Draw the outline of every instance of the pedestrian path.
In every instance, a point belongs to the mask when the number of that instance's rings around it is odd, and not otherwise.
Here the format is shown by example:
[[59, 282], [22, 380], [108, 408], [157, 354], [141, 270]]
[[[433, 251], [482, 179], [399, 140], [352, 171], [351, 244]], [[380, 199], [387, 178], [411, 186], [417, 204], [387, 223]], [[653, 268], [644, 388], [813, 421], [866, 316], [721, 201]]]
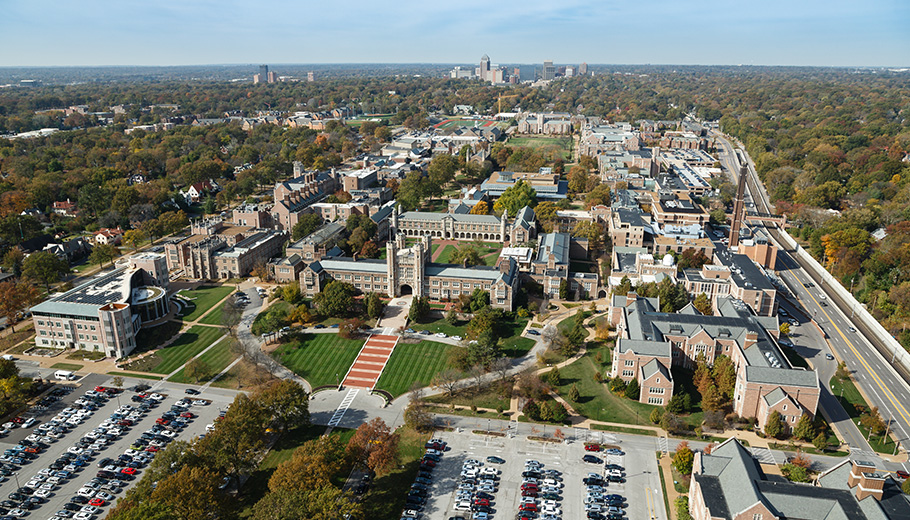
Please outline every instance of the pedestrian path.
[[364, 388], [372, 390], [375, 386], [400, 337], [391, 335], [372, 335], [368, 339], [346, 375], [342, 384], [348, 387]]
[[360, 389], [356, 388], [352, 388], [331, 417], [327, 425], [329, 427], [336, 427], [340, 422], [356, 396], [359, 393]]
[[663, 453], [668, 455], [670, 453], [669, 448], [669, 444], [667, 436], [658, 436], [658, 442], [659, 450]]

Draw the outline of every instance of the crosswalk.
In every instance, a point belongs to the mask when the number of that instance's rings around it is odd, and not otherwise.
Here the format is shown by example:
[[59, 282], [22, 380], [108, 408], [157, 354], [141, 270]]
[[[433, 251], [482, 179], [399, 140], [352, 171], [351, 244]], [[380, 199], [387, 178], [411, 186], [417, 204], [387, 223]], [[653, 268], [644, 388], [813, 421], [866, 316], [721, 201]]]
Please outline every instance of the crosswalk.
[[762, 464], [777, 464], [774, 454], [769, 448], [765, 447], [757, 447], [751, 447], [752, 455]]
[[874, 461], [879, 459], [879, 455], [872, 451], [857, 449], [851, 446], [850, 449], [850, 458], [854, 460]]
[[360, 390], [356, 388], [351, 388], [348, 392], [344, 399], [333, 414], [328, 423], [328, 426], [333, 427], [338, 425]]
[[664, 436], [660, 436], [658, 439], [658, 447], [661, 452], [665, 454], [669, 454], [669, 443], [668, 438]]

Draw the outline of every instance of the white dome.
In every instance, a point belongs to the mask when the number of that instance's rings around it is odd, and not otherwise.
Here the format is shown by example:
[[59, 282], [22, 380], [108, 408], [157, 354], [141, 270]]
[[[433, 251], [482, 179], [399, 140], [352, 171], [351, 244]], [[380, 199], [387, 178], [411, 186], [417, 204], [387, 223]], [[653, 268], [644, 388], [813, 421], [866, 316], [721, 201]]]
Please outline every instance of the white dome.
[[673, 256], [668, 253], [669, 254], [665, 254], [662, 260], [662, 264], [669, 267], [674, 265], [674, 261]]

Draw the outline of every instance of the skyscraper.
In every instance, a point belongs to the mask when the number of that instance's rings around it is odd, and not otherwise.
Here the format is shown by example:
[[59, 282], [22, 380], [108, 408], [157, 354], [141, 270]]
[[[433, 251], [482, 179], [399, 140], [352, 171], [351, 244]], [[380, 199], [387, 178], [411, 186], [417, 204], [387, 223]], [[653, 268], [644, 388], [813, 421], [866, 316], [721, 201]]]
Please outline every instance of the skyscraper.
[[491, 80], [490, 73], [490, 59], [488, 55], [484, 54], [481, 59], [480, 64], [480, 69], [479, 76], [482, 81], [487, 81]]
[[579, 75], [583, 76], [587, 74], [587, 64], [588, 63], [584, 62], [579, 65], [578, 70], [578, 75]]
[[547, 60], [543, 62], [542, 80], [551, 80], [555, 78], [556, 68], [553, 64], [552, 60]]
[[269, 70], [268, 65], [262, 64], [264, 65], [260, 65], [259, 70], [259, 74], [262, 81], [266, 81], [268, 77], [268, 74]]

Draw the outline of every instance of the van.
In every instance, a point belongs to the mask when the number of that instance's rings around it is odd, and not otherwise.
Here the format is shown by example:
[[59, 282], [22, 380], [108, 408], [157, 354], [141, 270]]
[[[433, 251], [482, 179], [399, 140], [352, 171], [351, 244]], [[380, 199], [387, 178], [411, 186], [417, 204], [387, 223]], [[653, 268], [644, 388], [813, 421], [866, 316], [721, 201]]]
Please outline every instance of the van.
[[471, 509], [471, 503], [468, 501], [463, 501], [458, 503], [457, 503], [454, 508], [455, 510], [462, 511], [470, 511]]
[[64, 370], [59, 370], [54, 373], [54, 377], [58, 380], [72, 380], [76, 379], [76, 375], [73, 372]]

